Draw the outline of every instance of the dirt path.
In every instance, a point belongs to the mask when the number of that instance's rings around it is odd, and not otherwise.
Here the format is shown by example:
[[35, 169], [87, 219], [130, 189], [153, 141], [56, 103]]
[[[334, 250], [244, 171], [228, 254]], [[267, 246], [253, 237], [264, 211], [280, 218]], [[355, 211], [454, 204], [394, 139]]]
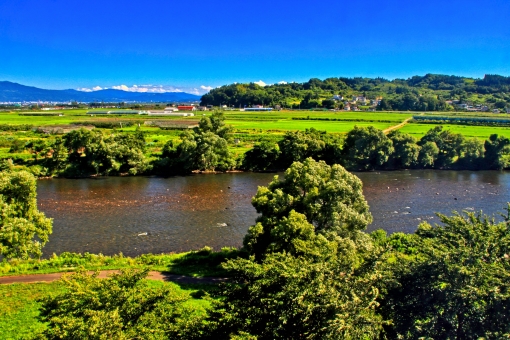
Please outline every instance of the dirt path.
[[[147, 278], [153, 280], [172, 282], [187, 284], [216, 284], [227, 281], [227, 278], [211, 277], [204, 277], [198, 278], [181, 275], [171, 274], [163, 272], [151, 271]], [[36, 274], [16, 276], [12, 276], [0, 277], [0, 284], [26, 283], [47, 282], [58, 281], [65, 273], [52, 273], [48, 274]], [[106, 271], [101, 271], [98, 278], [104, 278], [113, 273], [119, 273], [119, 271], [113, 270]], [[93, 273], [92, 271], [88, 273]]]
[[401, 123], [397, 125], [393, 126], [390, 127], [382, 131], [386, 134], [394, 130], [400, 129], [401, 128], [407, 124], [412, 118], [411, 116], [410, 118], [408, 118]]

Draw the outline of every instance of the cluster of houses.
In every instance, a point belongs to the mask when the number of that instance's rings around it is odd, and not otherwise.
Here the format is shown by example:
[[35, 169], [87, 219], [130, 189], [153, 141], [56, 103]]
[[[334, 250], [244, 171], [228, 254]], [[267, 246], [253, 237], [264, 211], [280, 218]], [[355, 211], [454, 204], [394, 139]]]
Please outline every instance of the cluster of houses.
[[[459, 109], [468, 111], [473, 112], [487, 112], [491, 111], [489, 107], [486, 105], [479, 104], [473, 105], [466, 103], [462, 103], [458, 100], [448, 100], [450, 101], [446, 101], [446, 103], [455, 107]], [[492, 109], [493, 114], [494, 113], [500, 113], [500, 109]], [[510, 108], [506, 108], [506, 113], [510, 113]]]
[[374, 111], [377, 106], [381, 101], [382, 97], [378, 97], [374, 99], [369, 99], [364, 96], [353, 96], [351, 100], [344, 100], [344, 97], [340, 95], [334, 95], [331, 99], [338, 101], [344, 101], [344, 111], [360, 111], [358, 105], [365, 106], [370, 106], [370, 110]]

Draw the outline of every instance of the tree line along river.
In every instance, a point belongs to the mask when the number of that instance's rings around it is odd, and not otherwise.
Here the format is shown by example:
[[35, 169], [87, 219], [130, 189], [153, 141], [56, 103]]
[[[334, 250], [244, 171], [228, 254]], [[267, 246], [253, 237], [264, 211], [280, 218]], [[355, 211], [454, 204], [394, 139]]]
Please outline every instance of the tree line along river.
[[[250, 203], [259, 186], [267, 186], [275, 173], [243, 173], [200, 175], [167, 178], [149, 177], [107, 177], [95, 179], [62, 179], [42, 180], [38, 182], [38, 208], [54, 219], [53, 233], [43, 251], [45, 257], [65, 251], [99, 253], [107, 255], [121, 253], [131, 256], [147, 253], [178, 252], [197, 249], [207, 245], [217, 250], [226, 246], [240, 247], [249, 225], [254, 224], [257, 213]], [[497, 218], [510, 200], [510, 173], [493, 171], [457, 171], [414, 170], [355, 173], [363, 182], [365, 195], [374, 219], [368, 230], [385, 229], [388, 233], [399, 232], [414, 232], [421, 221], [438, 222], [435, 212], [450, 214], [452, 210], [482, 211]]]

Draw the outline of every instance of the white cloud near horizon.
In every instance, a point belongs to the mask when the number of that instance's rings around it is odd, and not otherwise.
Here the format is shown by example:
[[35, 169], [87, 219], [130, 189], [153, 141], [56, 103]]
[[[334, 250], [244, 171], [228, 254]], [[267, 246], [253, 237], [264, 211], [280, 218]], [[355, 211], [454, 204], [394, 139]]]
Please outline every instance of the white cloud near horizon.
[[267, 84], [261, 80], [257, 81], [259, 82], [254, 82], [254, 84], [256, 84], [262, 87], [265, 87]]
[[122, 84], [109, 87], [103, 87], [97, 86], [90, 88], [77, 88], [76, 90], [84, 92], [91, 92], [108, 89], [112, 89], [125, 91], [129, 92], [152, 93], [180, 92], [184, 92], [197, 95], [201, 95], [206, 93], [213, 89], [213, 87], [209, 86], [202, 85], [198, 88], [192, 87], [179, 87], [163, 85], [135, 85], [129, 86]]

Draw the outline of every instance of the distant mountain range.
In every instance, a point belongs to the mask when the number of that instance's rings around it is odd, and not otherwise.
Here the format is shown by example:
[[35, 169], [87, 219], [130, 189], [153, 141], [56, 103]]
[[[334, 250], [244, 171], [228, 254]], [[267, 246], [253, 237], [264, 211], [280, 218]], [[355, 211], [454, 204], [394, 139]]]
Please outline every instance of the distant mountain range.
[[0, 81], [0, 102], [15, 102], [32, 101], [55, 102], [67, 102], [71, 101], [84, 102], [191, 102], [200, 101], [200, 96], [182, 92], [150, 93], [121, 91], [123, 90], [108, 89], [89, 92], [78, 91], [73, 89], [61, 90], [50, 90], [27, 86], [7, 81]]

